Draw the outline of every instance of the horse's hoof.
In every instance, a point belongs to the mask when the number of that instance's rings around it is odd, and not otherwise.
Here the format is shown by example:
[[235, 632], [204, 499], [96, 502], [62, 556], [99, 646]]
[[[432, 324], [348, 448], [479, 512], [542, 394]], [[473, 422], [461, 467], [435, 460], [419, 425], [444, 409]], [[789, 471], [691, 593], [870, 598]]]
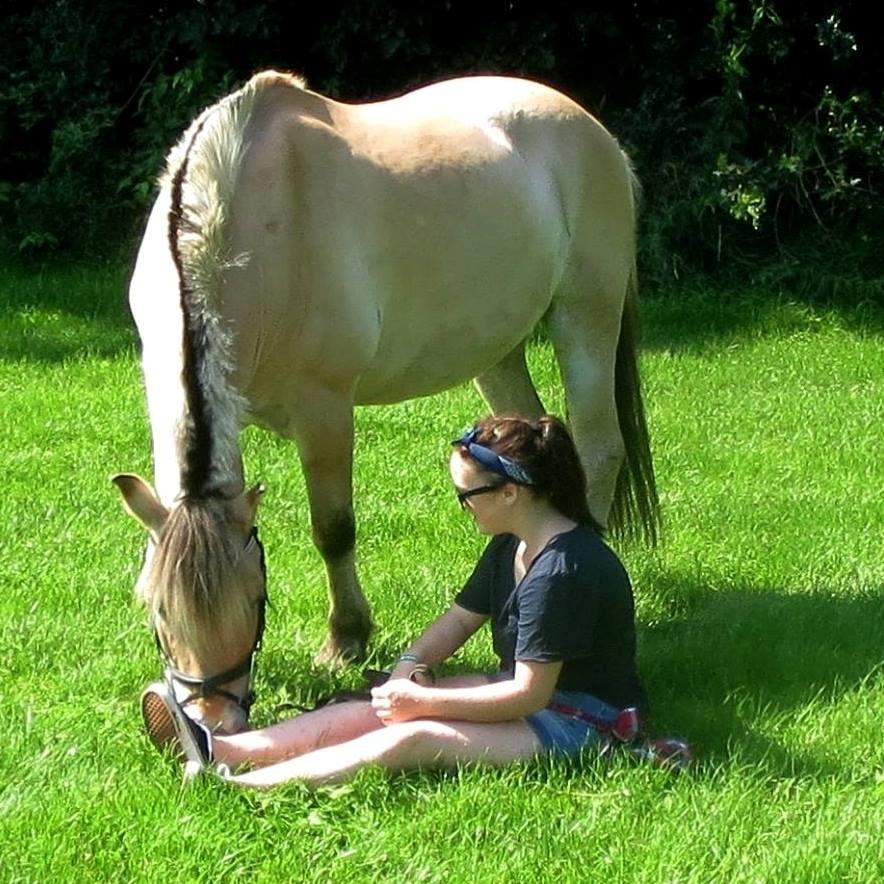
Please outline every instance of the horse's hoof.
[[341, 668], [349, 664], [360, 662], [365, 659], [367, 640], [359, 637], [334, 637], [330, 636], [314, 657], [314, 661], [316, 665], [334, 669]]

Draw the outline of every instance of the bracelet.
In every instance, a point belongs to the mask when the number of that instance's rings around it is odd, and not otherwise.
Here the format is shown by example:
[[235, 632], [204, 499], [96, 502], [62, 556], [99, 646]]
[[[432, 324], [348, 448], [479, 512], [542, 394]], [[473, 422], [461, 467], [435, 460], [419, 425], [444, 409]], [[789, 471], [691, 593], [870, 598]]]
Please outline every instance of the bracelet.
[[433, 671], [430, 667], [418, 662], [408, 677], [411, 682], [419, 683], [416, 676], [423, 676], [431, 685], [435, 685], [436, 681], [435, 673]]
[[412, 653], [407, 652], [400, 655], [398, 659], [399, 662], [407, 662], [420, 663], [420, 658], [416, 655]]

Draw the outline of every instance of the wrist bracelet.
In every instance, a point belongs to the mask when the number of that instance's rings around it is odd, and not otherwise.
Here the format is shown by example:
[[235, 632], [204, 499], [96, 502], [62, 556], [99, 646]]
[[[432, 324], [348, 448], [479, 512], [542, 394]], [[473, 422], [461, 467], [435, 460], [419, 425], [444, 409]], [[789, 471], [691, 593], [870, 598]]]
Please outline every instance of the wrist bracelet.
[[416, 655], [409, 652], [405, 652], [398, 657], [399, 662], [407, 662], [420, 663], [420, 658]]
[[418, 684], [417, 676], [422, 676], [433, 686], [436, 682], [436, 678], [434, 673], [431, 668], [424, 664], [417, 663], [409, 676], [409, 680]]

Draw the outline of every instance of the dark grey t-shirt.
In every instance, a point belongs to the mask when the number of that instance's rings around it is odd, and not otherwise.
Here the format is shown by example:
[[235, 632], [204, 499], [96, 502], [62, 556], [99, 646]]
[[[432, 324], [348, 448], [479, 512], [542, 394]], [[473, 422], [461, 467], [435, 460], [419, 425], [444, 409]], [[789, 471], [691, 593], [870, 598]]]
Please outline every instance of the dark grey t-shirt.
[[504, 670], [513, 672], [515, 661], [563, 662], [556, 689], [584, 691], [618, 708], [637, 706], [644, 714], [647, 701], [637, 673], [634, 603], [629, 577], [618, 558], [595, 531], [583, 524], [553, 538], [534, 560], [522, 581], [516, 587], [513, 567], [518, 538], [513, 535], [497, 535], [490, 541], [469, 580], [454, 601], [463, 608], [490, 617], [494, 649]]

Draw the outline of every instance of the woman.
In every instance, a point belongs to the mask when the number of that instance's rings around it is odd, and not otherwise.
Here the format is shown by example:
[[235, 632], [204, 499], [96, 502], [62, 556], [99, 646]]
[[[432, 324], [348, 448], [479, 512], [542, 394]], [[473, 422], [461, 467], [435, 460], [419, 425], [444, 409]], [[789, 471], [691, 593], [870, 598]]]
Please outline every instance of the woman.
[[[620, 561], [604, 543], [586, 504], [586, 480], [570, 435], [560, 420], [548, 415], [535, 422], [515, 417], [486, 417], [455, 441], [449, 467], [459, 502], [472, 515], [480, 531], [493, 536], [468, 582], [451, 605], [400, 657], [387, 683], [373, 689], [370, 703], [356, 701], [328, 706], [267, 728], [228, 736], [210, 735], [206, 729], [188, 718], [164, 684], [151, 685], [142, 696], [142, 708], [148, 733], [158, 747], [172, 746], [187, 763], [186, 777], [213, 763], [234, 784], [263, 788], [294, 780], [314, 785], [344, 780], [369, 763], [393, 770], [451, 766], [461, 763], [505, 764], [546, 754], [574, 754], [590, 744], [605, 748], [613, 737], [632, 741], [647, 702], [636, 670], [634, 607], [629, 579]], [[428, 669], [447, 659], [489, 619], [500, 672], [431, 680]], [[242, 774], [229, 774], [246, 765], [251, 769]]]

